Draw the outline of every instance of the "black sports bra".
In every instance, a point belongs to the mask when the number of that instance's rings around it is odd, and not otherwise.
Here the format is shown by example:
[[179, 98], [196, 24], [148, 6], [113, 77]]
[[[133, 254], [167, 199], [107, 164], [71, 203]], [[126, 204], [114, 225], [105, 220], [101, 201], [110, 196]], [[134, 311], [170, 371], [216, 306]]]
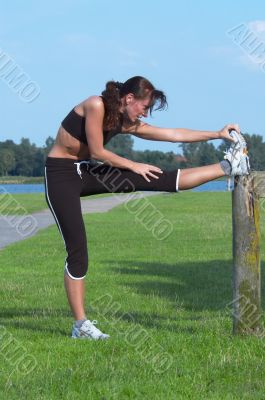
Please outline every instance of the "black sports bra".
[[[76, 112], [74, 107], [64, 119], [61, 124], [64, 129], [72, 136], [79, 140], [81, 142], [85, 144], [87, 144], [87, 140], [85, 128], [85, 122], [86, 118], [80, 115]], [[103, 140], [104, 145], [109, 142], [109, 140], [117, 134], [122, 132], [122, 122], [121, 120], [118, 126], [111, 130], [105, 130], [103, 131], [103, 135], [104, 139]]]

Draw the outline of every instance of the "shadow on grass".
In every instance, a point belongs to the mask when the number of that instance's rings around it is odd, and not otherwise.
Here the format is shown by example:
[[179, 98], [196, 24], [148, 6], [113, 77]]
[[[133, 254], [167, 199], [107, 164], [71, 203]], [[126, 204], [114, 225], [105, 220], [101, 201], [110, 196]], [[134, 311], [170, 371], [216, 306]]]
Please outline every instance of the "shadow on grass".
[[[143, 300], [136, 299], [135, 308], [123, 312], [124, 308], [121, 301], [121, 307], [114, 316], [116, 320], [120, 319], [127, 322], [139, 324], [146, 327], [162, 329], [170, 329], [168, 324], [173, 322], [172, 329], [176, 328], [180, 331], [192, 334], [199, 328], [191, 325], [193, 321], [204, 321], [212, 317], [198, 313], [207, 311], [218, 313], [213, 318], [221, 318], [231, 310], [231, 306], [227, 306], [232, 302], [232, 260], [214, 260], [207, 262], [200, 261], [196, 262], [186, 262], [173, 264], [143, 261], [126, 261], [117, 263], [117, 260], [105, 260], [115, 275], [117, 275], [115, 292], [119, 286], [130, 289], [128, 297], [132, 291], [144, 297], [144, 302], [149, 302], [152, 309], [152, 303], [156, 302], [158, 297], [169, 301], [169, 312], [167, 316], [162, 313], [141, 311], [141, 304]], [[63, 319], [72, 317], [68, 309], [44, 308], [10, 308], [0, 309], [0, 324], [13, 328], [27, 330], [36, 333], [58, 334], [65, 337], [69, 335], [68, 330], [61, 329]], [[264, 309], [265, 280], [262, 273], [262, 295]], [[98, 316], [102, 322], [101, 310], [104, 314], [104, 306], [100, 300]], [[111, 313], [107, 312], [102, 316], [106, 316], [107, 325], [111, 324]], [[180, 321], [187, 321], [187, 326], [179, 325]], [[109, 291], [107, 285], [105, 294]], [[182, 311], [189, 311], [186, 315]], [[262, 270], [265, 265], [262, 261]], [[174, 314], [179, 309], [180, 313]]]
[[[187, 326], [190, 322], [191, 324], [195, 321], [205, 320], [205, 318], [201, 316], [192, 317], [185, 317], [177, 315], [173, 316], [164, 316], [160, 314], [156, 313], [138, 312], [131, 312], [127, 313], [115, 312], [115, 318], [132, 324], [138, 324], [146, 328], [156, 329], [168, 331], [177, 331], [178, 333], [193, 334], [198, 331], [198, 327], [194, 325], [192, 326]], [[186, 326], [183, 326], [183, 321], [185, 322]], [[182, 326], [179, 325], [180, 321]]]
[[[116, 262], [108, 260], [109, 265], [113, 264], [111, 271], [128, 276], [128, 280], [120, 279], [120, 284], [128, 288], [132, 289], [139, 294], [150, 297], [150, 302], [153, 301], [151, 296], [156, 296], [170, 300], [176, 307], [180, 307], [188, 311], [218, 311], [227, 310], [228, 305], [233, 301], [232, 278], [232, 260], [213, 260], [209, 262], [193, 262], [172, 264], [135, 261], [133, 262], [128, 261], [122, 262], [121, 266]], [[262, 302], [264, 308], [265, 292], [265, 280], [262, 274], [262, 284], [263, 291]], [[262, 263], [262, 270], [265, 264]]]
[[[69, 337], [69, 332], [60, 328], [59, 326], [62, 318], [71, 317], [70, 311], [63, 309], [52, 309], [48, 308], [38, 309], [34, 308], [30, 309], [11, 309], [4, 309], [0, 310], [0, 325], [4, 325], [7, 329], [8, 327], [12, 328], [21, 329], [36, 332], [44, 332], [57, 335], [64, 336], [68, 335]], [[51, 327], [51, 321], [55, 322], [54, 323], [54, 328]]]

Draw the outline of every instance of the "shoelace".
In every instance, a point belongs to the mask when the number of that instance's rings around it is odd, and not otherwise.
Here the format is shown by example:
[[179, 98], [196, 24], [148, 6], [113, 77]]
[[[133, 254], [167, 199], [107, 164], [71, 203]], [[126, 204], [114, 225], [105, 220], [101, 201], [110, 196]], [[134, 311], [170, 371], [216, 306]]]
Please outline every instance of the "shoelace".
[[[236, 148], [236, 146], [232, 148], [231, 146], [230, 148], [225, 150], [224, 153], [226, 155], [227, 155], [231, 154], [232, 156], [233, 157], [234, 157], [236, 153], [239, 149]], [[246, 156], [248, 155], [248, 151], [247, 147], [244, 147], [242, 151], [242, 153]], [[239, 143], [238, 141], [237, 145]]]
[[243, 147], [243, 154], [248, 155], [247, 141], [246, 140], [243, 134], [240, 131], [239, 137], [240, 135], [240, 138], [239, 142], [236, 143], [240, 144], [241, 147]]
[[99, 322], [96, 320], [92, 320], [94, 321], [91, 321], [85, 324], [85, 328], [86, 327], [88, 332], [91, 333], [95, 333], [102, 334], [102, 333], [95, 325]]
[[[230, 148], [225, 150], [224, 152], [225, 156], [229, 156], [231, 153], [232, 158], [236, 159], [235, 158], [235, 157], [237, 150], [235, 145], [234, 147], [230, 147]], [[249, 174], [251, 170], [249, 160], [247, 147], [245, 147], [242, 152], [245, 157], [245, 161], [247, 165], [247, 170]], [[242, 169], [244, 166], [244, 162], [241, 156], [238, 160], [237, 166], [239, 166], [240, 165]], [[238, 142], [234, 145], [239, 144], [239, 142]]]
[[234, 148], [229, 147], [231, 148], [225, 150], [224, 153], [227, 157], [230, 153], [232, 156], [233, 157], [234, 157], [237, 151], [237, 150], [234, 146]]
[[246, 140], [243, 134], [240, 132], [239, 135], [241, 139], [243, 145], [246, 146]]

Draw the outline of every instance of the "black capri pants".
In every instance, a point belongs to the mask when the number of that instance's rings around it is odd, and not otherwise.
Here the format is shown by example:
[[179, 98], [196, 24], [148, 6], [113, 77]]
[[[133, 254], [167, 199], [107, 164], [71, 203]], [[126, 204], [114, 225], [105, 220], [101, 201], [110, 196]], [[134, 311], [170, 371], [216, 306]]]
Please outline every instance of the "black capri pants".
[[103, 193], [122, 193], [138, 191], [161, 191], [174, 192], [178, 191], [178, 182], [180, 170], [166, 171], [159, 175], [159, 179], [149, 178], [151, 181], [147, 182], [142, 176], [126, 169], [117, 168], [91, 160], [77, 161], [65, 158], [56, 158], [48, 157], [45, 166], [45, 194], [48, 205], [54, 217], [65, 244], [67, 255], [65, 262], [65, 272], [73, 279], [84, 279], [88, 268], [88, 252], [85, 228], [82, 216], [80, 197]]

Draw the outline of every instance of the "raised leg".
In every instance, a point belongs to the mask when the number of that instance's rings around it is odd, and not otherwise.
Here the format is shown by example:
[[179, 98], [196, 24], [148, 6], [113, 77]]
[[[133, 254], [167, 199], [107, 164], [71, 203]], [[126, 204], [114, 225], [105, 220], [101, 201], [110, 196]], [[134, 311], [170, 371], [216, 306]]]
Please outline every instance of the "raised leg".
[[185, 190], [193, 188], [202, 184], [221, 177], [225, 176], [225, 174], [219, 163], [216, 164], [193, 168], [184, 169], [180, 171], [179, 182], [179, 190]]

